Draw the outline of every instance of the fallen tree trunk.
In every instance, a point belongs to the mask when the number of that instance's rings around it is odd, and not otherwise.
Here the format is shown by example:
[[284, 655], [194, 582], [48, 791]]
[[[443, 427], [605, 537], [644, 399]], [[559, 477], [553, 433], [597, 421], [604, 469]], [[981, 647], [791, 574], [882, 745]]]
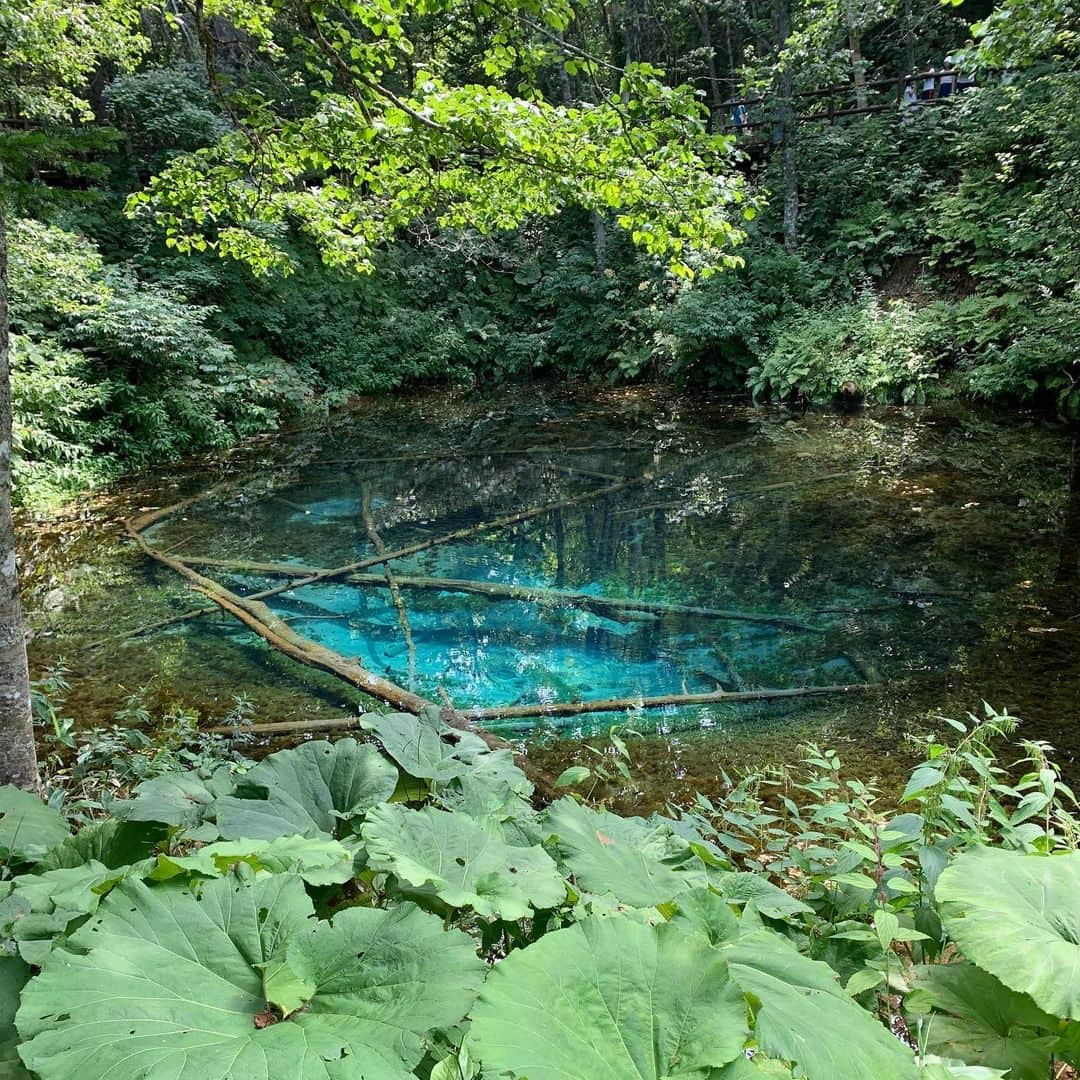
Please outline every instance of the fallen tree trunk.
[[[579, 715], [591, 713], [683, 707], [702, 704], [761, 702], [854, 693], [871, 689], [871, 684], [851, 684], [780, 689], [766, 689], [736, 692], [721, 691], [695, 694], [679, 694], [543, 704], [455, 710], [455, 714], [467, 721], [504, 720]], [[257, 735], [299, 733], [352, 727], [358, 723], [358, 717], [287, 721], [250, 725], [243, 730]], [[234, 730], [231, 726], [223, 725], [209, 729], [212, 733], [229, 734]]]
[[298, 634], [266, 605], [255, 599], [241, 597], [177, 559], [154, 548], [129, 519], [125, 524], [126, 530], [145, 554], [180, 574], [219, 607], [233, 615], [274, 647], [303, 663], [328, 671], [387, 704], [415, 714], [435, 703], [408, 691], [336, 653]]
[[[659, 474], [645, 474], [551, 504], [546, 504], [422, 541], [376, 556], [339, 567], [324, 570], [252, 595], [249, 600], [263, 600], [287, 591], [320, 581], [339, 577], [453, 542], [566, 509], [656, 478]], [[137, 525], [136, 534], [151, 521], [155, 521], [197, 499], [192, 499], [153, 511], [130, 520]], [[155, 623], [153, 628], [158, 629], [202, 616], [213, 609], [199, 608]], [[694, 458], [674, 464], [671, 470], [692, 465], [702, 458]], [[143, 630], [134, 630], [123, 637], [137, 636]]]
[[[398, 587], [453, 592], [473, 593], [493, 598], [517, 600], [542, 606], [583, 608], [605, 617], [618, 617], [636, 613], [697, 617], [728, 621], [739, 621], [777, 626], [807, 632], [824, 632], [825, 628], [812, 625], [782, 614], [675, 604], [655, 601], [605, 597], [567, 590], [489, 582], [395, 574]], [[193, 555], [180, 560], [192, 565], [211, 566], [239, 572], [268, 576], [291, 576], [298, 573], [317, 574], [319, 568], [280, 563], [246, 562]], [[378, 575], [354, 573], [345, 576], [346, 583], [381, 588], [386, 582]]]
[[552, 716], [573, 716], [590, 713], [681, 707], [704, 704], [757, 702], [853, 693], [868, 689], [871, 684], [845, 684], [782, 689], [767, 689], [744, 691], [720, 691], [692, 694], [680, 694], [606, 699], [578, 702], [557, 702], [544, 704], [466, 709], [462, 714], [472, 720], [479, 721]]
[[[372, 696], [403, 711], [416, 715], [435, 704], [379, 676], [333, 651], [297, 634], [265, 604], [251, 598], [243, 598], [170, 556], [155, 549], [135, 526], [135, 519], [127, 519], [125, 529], [146, 555], [178, 572], [222, 610], [227, 611], [278, 650], [306, 665], [327, 671]], [[553, 776], [533, 763], [510, 743], [478, 727], [456, 710], [444, 709], [440, 711], [444, 722], [460, 730], [468, 730], [480, 737], [490, 749], [511, 749], [518, 765], [544, 798], [554, 801], [560, 793]], [[232, 734], [233, 727], [210, 729], [217, 733]], [[255, 732], [261, 725], [254, 725], [245, 731]], [[261, 726], [273, 729], [275, 724]]]

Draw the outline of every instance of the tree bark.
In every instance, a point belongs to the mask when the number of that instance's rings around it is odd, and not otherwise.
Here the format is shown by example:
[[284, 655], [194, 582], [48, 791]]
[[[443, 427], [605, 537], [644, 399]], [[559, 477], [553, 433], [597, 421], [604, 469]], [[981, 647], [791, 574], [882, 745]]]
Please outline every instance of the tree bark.
[[865, 72], [861, 47], [861, 28], [858, 5], [858, 0], [848, 0], [847, 9], [847, 22], [849, 45], [857, 108], [863, 109], [867, 107], [868, 103]]
[[792, 57], [784, 55], [791, 32], [790, 0], [776, 0], [775, 13], [777, 47], [781, 64], [776, 81], [775, 133], [774, 138], [780, 149], [783, 193], [783, 236], [785, 249], [790, 255], [797, 251], [798, 203], [798, 189], [795, 144]]
[[904, 0], [903, 7], [903, 20], [905, 63], [905, 74], [913, 74], [916, 68], [915, 47], [915, 23], [914, 0]]
[[0, 185], [0, 784], [12, 784], [28, 790], [38, 790], [39, 784], [32, 720], [28, 668], [20, 599], [12, 506], [12, 407], [10, 365], [10, 338], [6, 220]]

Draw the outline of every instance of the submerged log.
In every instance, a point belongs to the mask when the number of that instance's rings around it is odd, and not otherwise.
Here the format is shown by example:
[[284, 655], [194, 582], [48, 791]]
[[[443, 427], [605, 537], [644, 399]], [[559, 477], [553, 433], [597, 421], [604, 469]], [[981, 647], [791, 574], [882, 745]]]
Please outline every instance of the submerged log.
[[[453, 592], [473, 593], [493, 598], [517, 600], [542, 606], [583, 608], [605, 617], [619, 618], [638, 613], [662, 616], [686, 616], [728, 621], [739, 621], [769, 625], [807, 632], [823, 633], [825, 628], [809, 624], [784, 614], [725, 609], [625, 598], [606, 597], [568, 590], [490, 582], [395, 574], [398, 587]], [[249, 562], [191, 555], [180, 560], [192, 565], [211, 566], [243, 573], [267, 576], [291, 576], [302, 573], [314, 576], [320, 572], [318, 568], [284, 563]], [[380, 588], [386, 583], [381, 576], [353, 573], [344, 578], [346, 583]]]
[[[513, 514], [485, 521], [473, 526], [413, 543], [405, 547], [339, 567], [324, 570], [252, 595], [248, 599], [261, 600], [323, 580], [342, 577], [352, 573], [440, 546], [563, 510], [657, 478], [667, 472], [692, 465], [703, 459], [699, 457], [680, 461], [664, 472], [648, 473], [622, 481], [554, 503], [546, 504]], [[138, 516], [124, 523], [133, 536], [148, 525], [206, 496], [200, 496]], [[133, 637], [152, 629], [159, 629], [197, 618], [215, 609], [205, 607], [188, 611], [156, 623], [151, 627], [133, 630], [120, 637]], [[100, 646], [113, 638], [95, 644]]]
[[872, 684], [842, 684], [836, 685], [742, 691], [720, 691], [701, 693], [603, 699], [578, 702], [558, 702], [468, 709], [464, 713], [468, 718], [477, 721], [553, 716], [573, 716], [590, 713], [615, 712], [689, 706], [703, 704], [757, 702], [853, 693], [869, 689]]
[[183, 576], [218, 607], [230, 613], [274, 647], [303, 663], [328, 671], [387, 704], [415, 714], [435, 703], [408, 691], [364, 668], [359, 664], [298, 634], [266, 605], [255, 599], [242, 597], [200, 573], [178, 559], [159, 550], [149, 543], [136, 526], [132, 518], [127, 520], [124, 527], [144, 553]]
[[[364, 668], [359, 664], [298, 634], [266, 605], [256, 599], [241, 597], [150, 544], [137, 527], [137, 519], [130, 518], [125, 521], [125, 529], [143, 552], [151, 558], [174, 570], [190, 582], [218, 608], [231, 614], [275, 648], [303, 664], [327, 671], [375, 698], [403, 711], [416, 715], [436, 704]], [[442, 719], [452, 727], [473, 732], [491, 749], [508, 749], [513, 751], [516, 762], [542, 797], [550, 801], [559, 797], [560, 792], [553, 776], [522, 754], [510, 743], [478, 727], [456, 710], [442, 709]], [[234, 729], [227, 727], [211, 729], [229, 735]], [[244, 730], [255, 732], [259, 725]]]
[[[645, 697], [640, 696], [577, 702], [557, 702], [542, 704], [452, 710], [457, 717], [474, 722], [579, 715], [593, 713], [684, 707], [701, 704], [762, 702], [855, 693], [873, 688], [872, 684], [846, 684], [782, 689], [765, 689], [736, 692], [721, 691], [693, 694], [676, 694]], [[256, 735], [297, 733], [353, 727], [357, 722], [357, 717], [311, 719], [249, 725], [244, 730]], [[215, 733], [227, 734], [233, 732], [233, 727], [222, 725], [208, 730]], [[483, 729], [469, 728], [480, 734]]]

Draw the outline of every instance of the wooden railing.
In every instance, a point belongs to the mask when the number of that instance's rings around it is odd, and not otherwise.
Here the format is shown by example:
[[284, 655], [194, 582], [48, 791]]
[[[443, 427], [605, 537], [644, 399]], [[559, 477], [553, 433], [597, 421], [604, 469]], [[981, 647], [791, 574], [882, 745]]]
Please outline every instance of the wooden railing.
[[[868, 80], [859, 87], [852, 81], [792, 94], [796, 105], [795, 117], [798, 122], [820, 120], [831, 124], [843, 117], [873, 114], [896, 109], [904, 104], [904, 88], [910, 84], [914, 89], [917, 100], [910, 107], [943, 104], [960, 91], [973, 85], [967, 76], [953, 68], [947, 72], [930, 70], [876, 80]], [[763, 95], [731, 99], [715, 105], [712, 110], [714, 130], [742, 133], [772, 126], [774, 119], [767, 115], [762, 116], [760, 107], [770, 99]], [[743, 106], [748, 112], [747, 120], [737, 124], [734, 117], [735, 110]], [[923, 98], [925, 83], [932, 83], [932, 96]], [[943, 84], [949, 87], [949, 92], [943, 96], [941, 92]], [[858, 104], [859, 97], [866, 97], [866, 105]], [[807, 107], [800, 108], [801, 103], [808, 103]]]

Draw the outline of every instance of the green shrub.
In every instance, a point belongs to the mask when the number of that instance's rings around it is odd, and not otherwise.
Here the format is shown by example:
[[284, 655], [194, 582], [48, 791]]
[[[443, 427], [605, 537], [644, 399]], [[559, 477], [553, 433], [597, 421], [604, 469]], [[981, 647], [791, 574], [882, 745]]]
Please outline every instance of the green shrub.
[[[848, 777], [834, 751], [812, 747], [799, 765], [743, 778], [721, 800], [649, 818], [624, 818], [566, 795], [540, 811], [531, 804], [532, 787], [508, 754], [429, 716], [367, 714], [362, 722], [373, 741], [308, 742], [252, 765], [200, 754], [192, 771], [160, 771], [178, 755], [158, 754], [127, 798], [67, 805], [80, 826], [31, 793], [0, 788], [0, 980], [8, 1007], [0, 1013], [0, 1062], [21, 1061], [42, 1080], [177, 1076], [232, 1078], [273, 1075], [378, 1077], [474, 1080], [481, 1075], [553, 1080], [797, 1077], [813, 1080], [1039, 1080], [1076, 1060], [1079, 862], [1077, 804], [1041, 743], [1022, 743], [1023, 765], [1009, 773], [997, 762], [996, 745], [1015, 730], [1015, 720], [987, 709], [985, 717], [952, 722], [953, 744], [931, 735], [898, 805], [869, 782]], [[119, 734], [96, 742], [105, 753], [130, 753]], [[562, 784], [590, 779], [571, 770]]]
[[923, 402], [937, 377], [935, 344], [916, 308], [906, 301], [883, 302], [871, 294], [860, 299], [828, 310], [811, 311], [790, 319], [778, 331], [774, 345], [761, 364], [748, 371], [748, 383], [755, 399], [770, 397], [776, 400], [800, 398], [813, 402], [829, 402], [841, 397], [876, 402]]

